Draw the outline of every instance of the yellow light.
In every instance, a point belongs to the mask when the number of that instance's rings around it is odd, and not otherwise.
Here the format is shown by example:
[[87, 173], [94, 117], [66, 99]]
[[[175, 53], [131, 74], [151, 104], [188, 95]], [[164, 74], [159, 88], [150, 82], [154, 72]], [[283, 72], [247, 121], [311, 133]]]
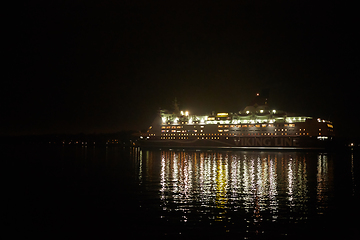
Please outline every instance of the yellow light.
[[217, 117], [227, 117], [228, 115], [228, 113], [217, 113]]

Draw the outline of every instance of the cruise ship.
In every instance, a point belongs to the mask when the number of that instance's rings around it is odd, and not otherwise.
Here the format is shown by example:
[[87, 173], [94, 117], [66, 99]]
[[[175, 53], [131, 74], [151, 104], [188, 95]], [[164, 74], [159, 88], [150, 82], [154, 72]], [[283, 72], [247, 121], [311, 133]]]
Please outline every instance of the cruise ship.
[[331, 141], [334, 136], [334, 130], [332, 122], [326, 120], [283, 111], [277, 109], [273, 109], [268, 106], [268, 99], [257, 93], [253, 101], [241, 111], [233, 113], [231, 112], [219, 112], [206, 115], [195, 115], [185, 110], [180, 110], [175, 100], [174, 112], [170, 112], [166, 110], [159, 110], [159, 114], [146, 132], [140, 134], [138, 143], [142, 146], [147, 147], [192, 148], [236, 148], [259, 149], [318, 149], [325, 148]]

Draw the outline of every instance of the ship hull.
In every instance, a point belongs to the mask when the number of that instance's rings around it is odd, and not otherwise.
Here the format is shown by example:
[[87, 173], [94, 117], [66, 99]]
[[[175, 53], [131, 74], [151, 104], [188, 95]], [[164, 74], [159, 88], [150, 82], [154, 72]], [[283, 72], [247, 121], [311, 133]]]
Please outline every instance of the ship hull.
[[230, 137], [222, 139], [215, 139], [217, 140], [209, 139], [197, 139], [175, 140], [167, 140], [159, 139], [143, 140], [139, 142], [139, 145], [143, 147], [156, 147], [179, 148], [228, 148], [251, 149], [326, 149], [329, 145], [330, 141], [319, 140], [313, 137], [282, 137]]

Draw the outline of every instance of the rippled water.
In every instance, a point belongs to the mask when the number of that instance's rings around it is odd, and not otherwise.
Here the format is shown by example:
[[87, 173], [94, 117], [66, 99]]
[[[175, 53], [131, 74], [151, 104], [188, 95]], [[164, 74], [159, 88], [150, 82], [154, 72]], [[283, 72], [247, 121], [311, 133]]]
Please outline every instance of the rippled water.
[[9, 169], [11, 173], [10, 202], [6, 216], [7, 224], [12, 227], [14, 233], [44, 234], [52, 236], [74, 233], [76, 237], [92, 236], [107, 237], [118, 237], [126, 235], [147, 237], [152, 236], [172, 236], [201, 237], [226, 236], [244, 239], [301, 239], [309, 237], [330, 238], [339, 234], [348, 239], [355, 239], [358, 235], [358, 195], [357, 184], [359, 170], [358, 153], [281, 152], [233, 151], [177, 151], [143, 150], [139, 148], [96, 147], [15, 147], [7, 148], [3, 156], [10, 164]]
[[[157, 200], [159, 206], [156, 212], [161, 220], [160, 224], [167, 227], [162, 229], [164, 234], [207, 235], [219, 235], [240, 236], [245, 239], [250, 238], [270, 238], [303, 237], [312, 235], [329, 236], [331, 231], [331, 222], [345, 220], [339, 212], [334, 212], [335, 207], [341, 207], [344, 211], [348, 211], [347, 206], [334, 206], [338, 204], [354, 203], [351, 196], [346, 196], [345, 190], [355, 190], [355, 184], [348, 182], [351, 186], [341, 186], [337, 190], [334, 175], [334, 156], [325, 153], [287, 152], [185, 151], [146, 151], [138, 150], [135, 158], [138, 162], [138, 170], [139, 184], [152, 193], [147, 199]], [[335, 194], [345, 194], [339, 197], [341, 201], [335, 202]], [[345, 183], [338, 179], [340, 185]]]

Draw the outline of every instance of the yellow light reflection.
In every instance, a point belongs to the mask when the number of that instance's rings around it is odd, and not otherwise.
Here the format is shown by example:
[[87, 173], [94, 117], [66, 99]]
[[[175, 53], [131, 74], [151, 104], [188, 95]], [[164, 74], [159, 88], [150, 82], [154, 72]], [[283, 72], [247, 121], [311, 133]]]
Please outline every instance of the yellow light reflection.
[[[271, 221], [277, 221], [280, 211], [292, 211], [299, 208], [303, 212], [307, 211], [306, 206], [309, 196], [306, 158], [303, 156], [285, 153], [246, 153], [232, 152], [228, 153], [206, 152], [162, 151], [159, 160], [160, 164], [159, 173], [159, 193], [163, 211], [179, 211], [183, 213], [180, 221], [187, 221], [190, 213], [195, 210], [198, 214], [202, 214], [212, 221], [225, 221], [229, 213], [240, 210], [248, 213], [253, 217], [249, 221], [260, 223], [264, 216], [263, 212], [267, 211], [266, 215], [270, 217]], [[328, 170], [327, 159], [324, 154], [318, 157], [317, 170], [317, 199], [319, 203], [325, 201], [328, 182]], [[151, 167], [142, 165], [156, 164], [156, 160], [143, 159], [143, 152], [139, 151], [139, 181], [145, 181], [144, 174], [151, 174]], [[150, 158], [154, 157], [150, 154], [146, 154]], [[149, 169], [142, 173], [142, 169]], [[207, 215], [210, 211], [213, 215]]]

